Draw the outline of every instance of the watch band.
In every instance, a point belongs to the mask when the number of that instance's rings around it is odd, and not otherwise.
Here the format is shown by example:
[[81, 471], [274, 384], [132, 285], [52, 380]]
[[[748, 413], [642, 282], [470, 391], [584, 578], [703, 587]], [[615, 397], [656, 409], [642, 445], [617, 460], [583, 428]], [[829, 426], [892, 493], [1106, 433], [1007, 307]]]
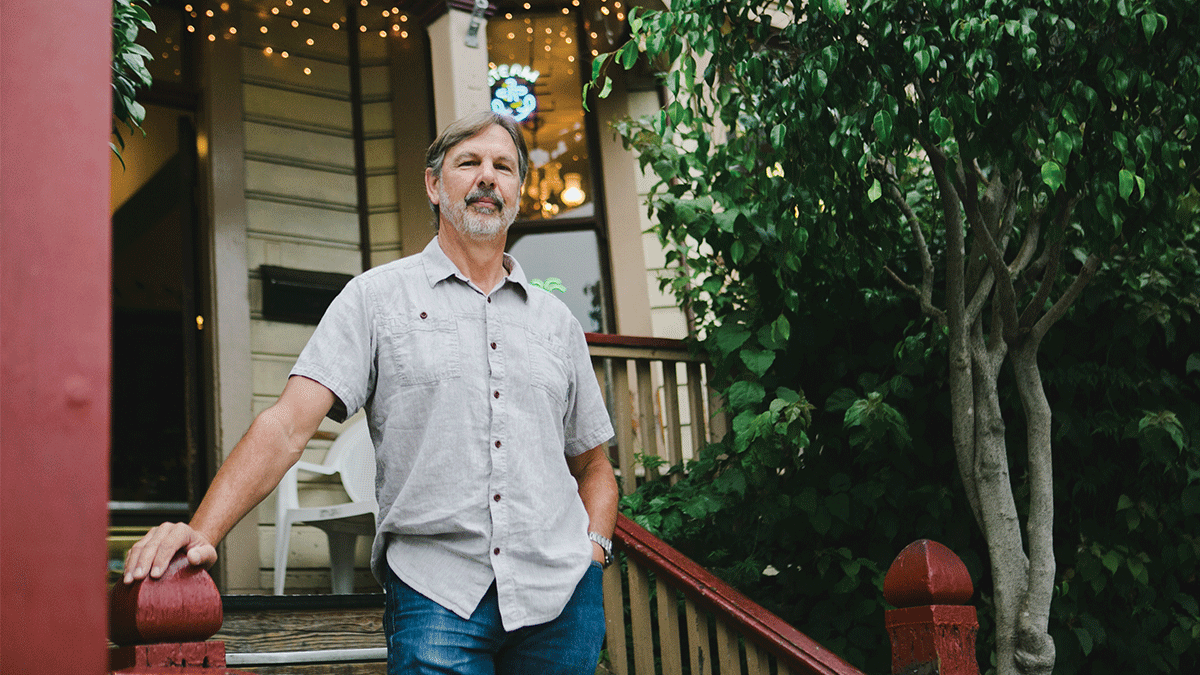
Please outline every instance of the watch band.
[[612, 543], [610, 539], [593, 531], [588, 531], [588, 538], [592, 541], [600, 545], [604, 552], [605, 556], [603, 565], [607, 568], [613, 561]]

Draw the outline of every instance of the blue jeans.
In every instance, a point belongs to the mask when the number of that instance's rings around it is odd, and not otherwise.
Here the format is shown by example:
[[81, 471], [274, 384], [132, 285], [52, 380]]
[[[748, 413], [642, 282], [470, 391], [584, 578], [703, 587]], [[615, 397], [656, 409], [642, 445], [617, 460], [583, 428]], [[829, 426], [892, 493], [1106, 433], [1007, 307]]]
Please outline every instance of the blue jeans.
[[388, 571], [384, 624], [388, 648], [388, 675], [436, 674], [451, 675], [592, 675], [596, 668], [605, 630], [602, 596], [602, 568], [593, 562], [577, 587], [573, 596], [559, 617], [547, 623], [506, 632], [502, 626], [494, 583], [469, 619], [464, 619], [421, 595]]

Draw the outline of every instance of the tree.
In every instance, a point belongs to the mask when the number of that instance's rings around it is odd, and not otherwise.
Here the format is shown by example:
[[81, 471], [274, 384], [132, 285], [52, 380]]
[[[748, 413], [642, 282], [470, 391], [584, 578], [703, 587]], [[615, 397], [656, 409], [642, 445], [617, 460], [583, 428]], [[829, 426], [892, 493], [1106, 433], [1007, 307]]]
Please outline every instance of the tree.
[[[920, 347], [919, 334], [945, 339], [950, 433], [965, 499], [987, 543], [994, 607], [996, 663], [999, 673], [1050, 673], [1056, 660], [1048, 623], [1056, 587], [1052, 415], [1037, 357], [1050, 329], [1064, 319], [1107, 260], [1110, 274], [1121, 275], [1121, 261], [1157, 258], [1182, 241], [1179, 203], [1200, 176], [1200, 57], [1194, 36], [1200, 27], [1200, 10], [1187, 0], [891, 1], [855, 3], [827, 0], [784, 6], [760, 0], [677, 0], [668, 12], [630, 12], [631, 41], [593, 64], [604, 94], [610, 61], [630, 69], [640, 57], [663, 66], [670, 104], [652, 119], [626, 122], [619, 130], [661, 180], [651, 202], [662, 238], [683, 274], [672, 284], [700, 319], [705, 344], [725, 381], [734, 423], [733, 455], [763, 457], [786, 446], [817, 451], [802, 430], [807, 401], [789, 377], [788, 352], [801, 347], [794, 329], [802, 314], [797, 282], [817, 286], [850, 277], [866, 283], [862, 293], [907, 292], [930, 324], [910, 323], [899, 347]], [[903, 419], [885, 400], [889, 387], [877, 388], [845, 407], [851, 445], [875, 442], [892, 433], [892, 444], [906, 443]], [[1021, 439], [1007, 435], [1002, 393], [1006, 371], [1020, 406]], [[891, 279], [891, 290], [876, 284], [878, 270]]]
[[113, 0], [113, 59], [112, 63], [113, 109], [112, 134], [117, 142], [110, 142], [111, 149], [124, 167], [124, 162], [121, 153], [125, 146], [120, 127], [123, 123], [131, 133], [139, 128], [145, 117], [145, 108], [135, 100], [138, 89], [150, 87], [153, 79], [144, 62], [153, 58], [146, 48], [136, 43], [139, 31], [143, 28], [153, 31], [157, 29], [145, 8], [138, 4], [138, 0]]

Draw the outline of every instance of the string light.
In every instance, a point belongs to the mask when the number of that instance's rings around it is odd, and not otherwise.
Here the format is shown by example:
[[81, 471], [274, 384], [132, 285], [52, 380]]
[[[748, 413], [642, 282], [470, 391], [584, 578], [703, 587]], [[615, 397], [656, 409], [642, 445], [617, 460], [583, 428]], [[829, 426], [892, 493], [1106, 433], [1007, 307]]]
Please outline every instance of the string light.
[[309, 46], [313, 46], [314, 42], [313, 38], [308, 38], [305, 43]]
[[333, 30], [339, 30], [340, 28], [340, 26], [338, 22], [334, 22], [332, 25]]
[[382, 29], [379, 33], [380, 37], [382, 38], [386, 38], [387, 36], [387, 32], [383, 30]]
[[268, 33], [268, 29], [265, 25], [260, 27], [260, 32], [264, 34]]
[[297, 20], [293, 20], [290, 25], [294, 28], [298, 28], [299, 27], [299, 23]]
[[264, 54], [265, 54], [269, 56], [274, 53], [272, 52], [274, 51], [272, 47], [268, 46], [264, 48]]
[[407, 31], [402, 31], [400, 35], [401, 35], [402, 38], [406, 39], [409, 35]]
[[230, 27], [229, 29], [229, 33], [232, 35], [237, 33], [237, 31], [236, 27]]
[[304, 74], [309, 75], [312, 73], [311, 68], [307, 67], [306, 66], [303, 70]]
[[278, 15], [280, 11], [278, 7], [272, 7], [270, 11], [274, 15]]
[[289, 53], [286, 51], [282, 51], [281, 53], [280, 51], [280, 56], [285, 59], [289, 58]]
[[229, 12], [230, 6], [228, 2], [223, 2], [220, 6], [221, 11], [225, 12]]

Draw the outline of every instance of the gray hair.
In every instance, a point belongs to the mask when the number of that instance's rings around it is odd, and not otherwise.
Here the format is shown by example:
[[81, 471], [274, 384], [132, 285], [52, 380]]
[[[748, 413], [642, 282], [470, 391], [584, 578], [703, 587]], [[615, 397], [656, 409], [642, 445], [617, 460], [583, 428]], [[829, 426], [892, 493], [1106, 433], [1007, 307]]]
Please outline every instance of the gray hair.
[[[469, 115], [455, 121], [446, 127], [428, 148], [426, 156], [426, 168], [430, 170], [440, 179], [446, 153], [454, 146], [483, 132], [493, 125], [502, 127], [511, 137], [518, 152], [518, 171], [520, 184], [523, 185], [528, 171], [528, 150], [518, 123], [510, 116], [493, 112], [489, 110]], [[438, 205], [431, 202], [430, 205], [435, 217], [435, 229], [440, 224], [440, 210]]]

